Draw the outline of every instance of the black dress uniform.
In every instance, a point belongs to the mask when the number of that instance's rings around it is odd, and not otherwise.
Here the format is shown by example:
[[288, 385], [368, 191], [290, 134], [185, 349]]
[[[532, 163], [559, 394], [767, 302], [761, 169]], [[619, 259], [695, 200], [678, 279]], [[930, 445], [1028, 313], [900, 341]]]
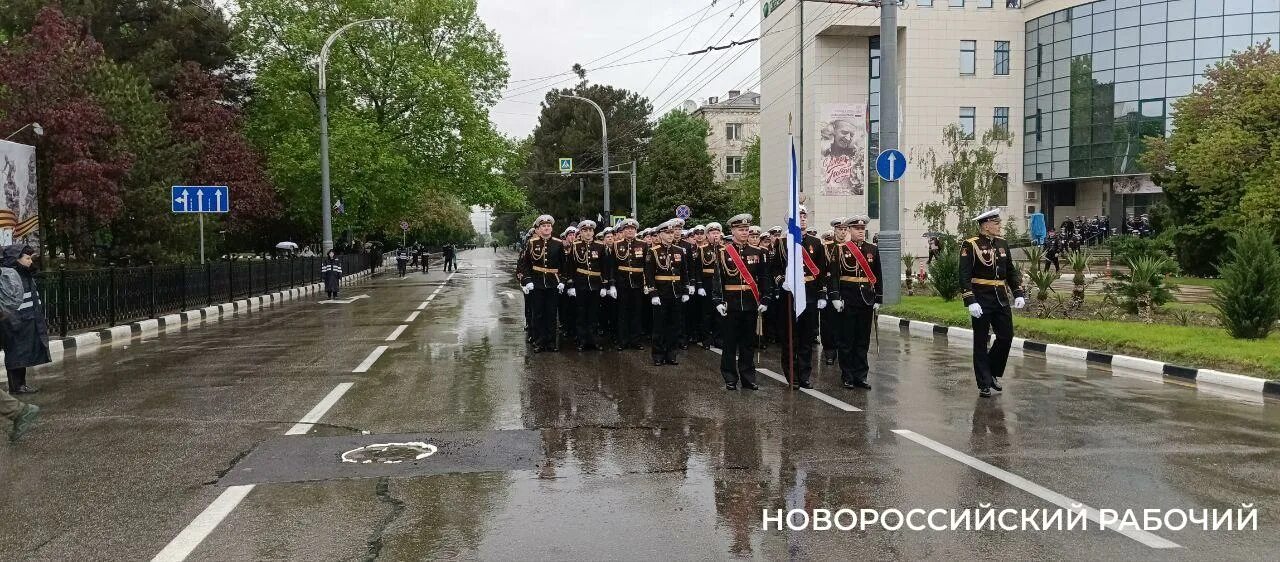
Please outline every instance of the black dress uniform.
[[[686, 269], [687, 278], [690, 286], [694, 287], [694, 292], [689, 295], [689, 300], [681, 303], [683, 321], [681, 325], [680, 344], [681, 348], [687, 348], [689, 342], [698, 340], [699, 332], [701, 299], [696, 290], [701, 277], [698, 267], [698, 247], [688, 240], [686, 235], [686, 240], [681, 240], [678, 244], [684, 253], [683, 263]], [[688, 234], [692, 236], [692, 229]]]
[[[1021, 275], [1015, 267], [1008, 244], [1003, 238], [981, 235], [964, 240], [960, 249], [960, 278], [965, 306], [977, 304], [982, 309], [979, 317], [971, 317], [973, 332], [973, 362], [977, 386], [985, 397], [993, 389], [1000, 390], [998, 379], [1003, 376], [1013, 337], [1013, 328], [1011, 307], [1015, 299], [1025, 298], [1021, 282]], [[991, 211], [976, 218], [979, 224], [999, 216], [997, 211]], [[988, 349], [989, 333], [995, 332], [995, 340]]]
[[[655, 365], [678, 365], [676, 357], [681, 329], [681, 304], [688, 301], [687, 288], [689, 284], [685, 251], [674, 243], [665, 244], [660, 241], [650, 247], [645, 262], [646, 293], [650, 296], [653, 315], [651, 356]], [[663, 228], [675, 230], [679, 228], [668, 222]]]
[[563, 285], [559, 275], [564, 263], [564, 248], [561, 240], [554, 237], [543, 238], [538, 235], [529, 240], [519, 258], [517, 269], [517, 274], [522, 286], [533, 285], [529, 299], [533, 309], [532, 316], [533, 327], [532, 332], [535, 352], [558, 350], [556, 321], [559, 291]]
[[[612, 286], [616, 288], [618, 296], [616, 325], [618, 350], [629, 348], [643, 349], [641, 342], [641, 316], [644, 312], [645, 292], [644, 265], [649, 246], [639, 239], [624, 240], [614, 243], [612, 269]], [[634, 226], [634, 221], [628, 219], [622, 223], [625, 228], [629, 223]]]
[[[572, 281], [566, 286], [574, 289], [573, 303], [576, 313], [574, 325], [576, 329], [577, 346], [580, 351], [589, 348], [600, 349], [597, 333], [601, 306], [601, 291], [608, 291], [608, 254], [603, 244], [592, 239], [581, 237], [569, 247], [562, 276]], [[586, 228], [588, 224], [584, 222], [579, 228]], [[590, 226], [594, 228], [594, 222]]]
[[[833, 254], [835, 258], [829, 266], [832, 279], [833, 298], [839, 298], [843, 309], [835, 314], [838, 327], [836, 337], [842, 382], [846, 388], [871, 388], [866, 380], [869, 370], [868, 355], [870, 339], [873, 328], [875, 306], [883, 302], [883, 283], [877, 245], [864, 241], [858, 245], [851, 241], [835, 245]], [[857, 216], [848, 218], [844, 223], [849, 226], [867, 225], [867, 217]], [[867, 264], [865, 269], [849, 246], [856, 247], [862, 254]]]
[[[704, 243], [697, 249], [698, 263], [696, 267], [699, 287], [706, 295], [700, 299], [701, 310], [700, 337], [704, 347], [720, 347], [722, 343], [719, 337], [719, 315], [715, 308], [715, 303], [711, 297], [718, 252], [722, 245], [721, 241]], [[722, 236], [717, 224], [717, 228], [711, 231], [717, 237]]]
[[[804, 312], [796, 319], [793, 310], [783, 310], [782, 322], [795, 321], [790, 338], [782, 332], [781, 363], [785, 376], [796, 385], [802, 388], [809, 388], [813, 356], [813, 347], [819, 312], [817, 305], [819, 300], [827, 300], [830, 280], [829, 265], [825, 250], [820, 239], [807, 235], [802, 238], [803, 251], [810, 257], [803, 266], [806, 304]], [[773, 263], [774, 274], [784, 276], [790, 259], [790, 238], [779, 239], [777, 251], [778, 258]], [[793, 360], [795, 369], [794, 378], [790, 372]]]
[[[717, 307], [722, 305], [727, 309], [721, 320], [722, 357], [721, 362], [721, 373], [728, 389], [735, 390], [740, 380], [744, 388], [755, 390], [755, 361], [753, 348], [756, 343], [755, 329], [759, 312], [759, 306], [768, 306], [768, 296], [772, 290], [771, 281], [764, 250], [752, 245], [731, 242], [717, 248], [716, 268], [711, 297]], [[752, 216], [739, 214], [730, 220], [729, 226], [749, 226]], [[746, 280], [748, 276], [755, 281], [759, 299]], [[741, 268], [731, 256], [730, 251], [736, 252], [742, 262]]]
[[[820, 327], [819, 326], [823, 361], [824, 365], [834, 365], [836, 360], [838, 347], [836, 336], [838, 329], [837, 313], [831, 305], [819, 311], [818, 315]], [[834, 261], [836, 245], [834, 240], [823, 239], [823, 250], [828, 264]], [[831, 221], [832, 226], [843, 226], [844, 217], [839, 217]], [[834, 300], [837, 294], [832, 292], [829, 300]], [[827, 278], [830, 280], [829, 271]]]

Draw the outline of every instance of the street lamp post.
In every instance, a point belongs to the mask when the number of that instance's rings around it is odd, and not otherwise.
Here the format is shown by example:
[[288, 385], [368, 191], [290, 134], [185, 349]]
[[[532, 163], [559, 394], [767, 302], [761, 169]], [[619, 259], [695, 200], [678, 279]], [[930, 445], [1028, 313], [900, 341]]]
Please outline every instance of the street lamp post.
[[563, 97], [577, 99], [588, 103], [595, 108], [600, 117], [602, 126], [602, 144], [603, 166], [604, 172], [603, 176], [604, 198], [603, 202], [605, 219], [611, 216], [610, 195], [610, 170], [607, 125], [605, 114], [600, 106], [595, 102], [587, 98], [574, 95], [564, 94]]
[[33, 122], [26, 125], [15, 131], [3, 139], [8, 140], [13, 137], [30, 127], [37, 136], [43, 136], [44, 131], [41, 125], [37, 122]]
[[331, 197], [328, 146], [328, 130], [326, 65], [330, 50], [339, 35], [354, 26], [365, 23], [392, 21], [387, 18], [372, 18], [352, 22], [341, 27], [331, 34], [325, 42], [320, 53], [319, 66], [319, 104], [321, 135], [320, 142], [322, 184], [321, 195], [323, 240], [322, 245], [322, 254], [326, 255], [333, 247]]

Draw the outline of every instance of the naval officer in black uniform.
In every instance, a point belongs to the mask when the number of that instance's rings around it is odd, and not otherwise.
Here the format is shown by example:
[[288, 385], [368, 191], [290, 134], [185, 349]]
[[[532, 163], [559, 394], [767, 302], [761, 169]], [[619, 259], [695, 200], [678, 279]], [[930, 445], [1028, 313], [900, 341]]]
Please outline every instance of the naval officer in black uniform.
[[[1003, 375], [1013, 338], [1013, 327], [1011, 307], [1021, 309], [1025, 304], [1025, 296], [1021, 282], [1021, 273], [1016, 269], [1007, 242], [999, 236], [1002, 228], [999, 209], [992, 209], [974, 218], [979, 226], [979, 236], [966, 239], [960, 249], [961, 285], [965, 304], [970, 312], [973, 331], [973, 362], [976, 381], [982, 397], [990, 397], [992, 390], [1002, 391], [999, 380]], [[994, 343], [988, 348], [989, 334], [992, 330], [996, 335]]]

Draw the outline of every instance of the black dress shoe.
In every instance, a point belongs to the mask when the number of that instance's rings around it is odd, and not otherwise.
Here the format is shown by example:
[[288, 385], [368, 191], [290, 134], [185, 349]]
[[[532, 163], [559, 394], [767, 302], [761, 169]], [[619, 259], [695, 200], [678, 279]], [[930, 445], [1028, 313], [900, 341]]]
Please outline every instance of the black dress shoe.
[[645, 346], [642, 344], [636, 344], [632, 346], [632, 349], [637, 350], [644, 350]]
[[664, 366], [666, 364], [664, 360], [660, 359], [654, 359], [652, 364], [656, 367]]
[[667, 359], [666, 362], [667, 365], [677, 366], [680, 363], [675, 359]]
[[834, 358], [830, 358], [828, 359], [824, 359], [824, 364], [828, 366], [831, 366], [835, 364], [835, 360]]
[[546, 351], [553, 352], [559, 352], [559, 347], [557, 346], [552, 346], [548, 348], [547, 347]]
[[625, 346], [620, 345], [616, 346], [616, 348], [617, 351], [623, 351], [627, 348], [623, 347]]
[[858, 381], [854, 383], [854, 386], [864, 389], [868, 389], [868, 390], [872, 388], [867, 382], [863, 381]]
[[980, 389], [979, 397], [992, 397], [993, 395], [991, 389], [987, 388], [983, 388], [985, 389]]
[[1001, 392], [1002, 392], [1003, 389], [1000, 385], [993, 382], [991, 388], [996, 391]]
[[799, 388], [804, 389], [811, 389], [813, 388], [812, 384], [806, 381], [807, 382], [802, 382], [795, 385]]
[[586, 346], [580, 345], [576, 347], [576, 349], [578, 352], [582, 352], [586, 351]]
[[683, 343], [679, 346], [681, 350], [686, 350], [688, 349], [688, 345], [687, 343]]
[[726, 390], [737, 390], [737, 386], [735, 384], [731, 383], [727, 383], [725, 386]]
[[743, 384], [743, 388], [747, 390], [758, 390], [759, 386], [754, 383], [746, 382], [744, 383]]
[[845, 383], [842, 383], [843, 388], [848, 389], [852, 389], [857, 388], [853, 383], [843, 382]]

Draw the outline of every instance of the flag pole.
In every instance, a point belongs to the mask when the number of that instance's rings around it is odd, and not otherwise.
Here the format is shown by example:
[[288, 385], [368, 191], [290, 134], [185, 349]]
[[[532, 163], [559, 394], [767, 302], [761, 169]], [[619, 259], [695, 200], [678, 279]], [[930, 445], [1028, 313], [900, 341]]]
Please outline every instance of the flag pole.
[[[795, 390], [795, 356], [794, 325], [796, 321], [794, 294], [795, 286], [788, 292], [787, 323], [787, 339], [788, 385], [791, 392]], [[799, 220], [796, 214], [798, 193], [795, 193], [798, 170], [793, 169], [790, 188], [792, 192], [789, 198], [791, 218], [794, 222]], [[796, 157], [792, 126], [792, 117], [789, 113], [788, 124], [790, 159], [794, 164]], [[791, 261], [797, 257], [788, 252], [787, 268], [784, 275], [789, 275], [791, 269]], [[791, 234], [788, 228], [788, 244], [794, 247], [796, 241], [790, 240]], [[799, 280], [791, 279], [792, 284]]]

